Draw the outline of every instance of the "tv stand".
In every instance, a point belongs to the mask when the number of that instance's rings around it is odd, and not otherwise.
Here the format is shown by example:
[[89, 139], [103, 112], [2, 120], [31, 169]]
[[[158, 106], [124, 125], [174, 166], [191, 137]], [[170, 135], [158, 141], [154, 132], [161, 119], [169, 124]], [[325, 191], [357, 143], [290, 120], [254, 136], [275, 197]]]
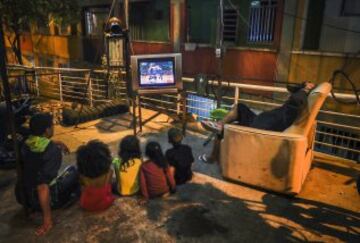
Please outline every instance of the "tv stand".
[[165, 94], [170, 94], [179, 93], [178, 89], [174, 88], [162, 88], [161, 90], [157, 89], [142, 89], [138, 90], [138, 94], [140, 95], [153, 94], [160, 94], [158, 93]]
[[[173, 89], [169, 89], [167, 90], [161, 89], [161, 91], [157, 90], [152, 90], [149, 92], [140, 92], [133, 96], [133, 103], [133, 127], [134, 135], [137, 135], [138, 133], [142, 133], [143, 129], [142, 128], [145, 124], [153, 119], [162, 113], [167, 115], [171, 117], [175, 117], [173, 113], [171, 114], [168, 109], [158, 107], [152, 108], [158, 112], [143, 122], [142, 118], [142, 101], [141, 97], [150, 94], [176, 94], [177, 96], [176, 105], [177, 103], [177, 111], [175, 115], [176, 117], [181, 119], [182, 127], [182, 132], [185, 137], [186, 133], [186, 115], [187, 111], [186, 106], [186, 92], [181, 90]], [[138, 110], [138, 118], [136, 115], [136, 110]], [[139, 126], [139, 130], [137, 130], [137, 126]]]

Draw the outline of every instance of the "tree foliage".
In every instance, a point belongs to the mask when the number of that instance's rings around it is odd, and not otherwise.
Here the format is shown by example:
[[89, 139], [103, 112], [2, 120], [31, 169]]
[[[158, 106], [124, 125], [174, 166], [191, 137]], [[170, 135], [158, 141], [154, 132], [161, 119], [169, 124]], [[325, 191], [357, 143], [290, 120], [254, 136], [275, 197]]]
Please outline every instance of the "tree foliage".
[[0, 0], [0, 16], [2, 19], [3, 26], [9, 31], [15, 34], [14, 40], [10, 41], [12, 46], [13, 51], [14, 51], [19, 63], [22, 64], [20, 40], [20, 35], [25, 32], [29, 31], [32, 24], [48, 25], [52, 21], [59, 23], [70, 23], [77, 22], [76, 16], [78, 16], [79, 7], [76, 0]]

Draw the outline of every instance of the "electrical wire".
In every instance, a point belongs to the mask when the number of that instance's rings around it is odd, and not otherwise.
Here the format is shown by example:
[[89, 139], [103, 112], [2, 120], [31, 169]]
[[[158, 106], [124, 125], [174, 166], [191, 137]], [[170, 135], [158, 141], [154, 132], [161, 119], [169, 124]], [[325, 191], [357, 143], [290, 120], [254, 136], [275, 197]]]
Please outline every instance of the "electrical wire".
[[[351, 87], [351, 91], [355, 94], [356, 100], [354, 101], [349, 101], [337, 98], [335, 94], [334, 89], [331, 90], [331, 94], [335, 101], [339, 102], [337, 103], [348, 104], [359, 104], [360, 106], [360, 89], [357, 89], [356, 85], [355, 84], [348, 74], [346, 72], [347, 67], [350, 65], [349, 58], [349, 56], [348, 56], [345, 61], [343, 65], [340, 69], [334, 70], [332, 76], [329, 81], [332, 85], [333, 86], [335, 85], [336, 77], [338, 76], [342, 76], [347, 80]], [[356, 54], [352, 56], [352, 58], [356, 58], [359, 57], [360, 53], [360, 49]]]
[[337, 98], [333, 89], [331, 90], [331, 94], [335, 101], [339, 102], [337, 103], [348, 104], [359, 104], [360, 106], [360, 89], [358, 90], [353, 82], [346, 73], [342, 70], [335, 70], [330, 80], [328, 81], [333, 85], [334, 85], [336, 77], [339, 75], [341, 75], [345, 77], [345, 78], [350, 84], [352, 88], [355, 95], [356, 99], [355, 101], [350, 101], [344, 100]]

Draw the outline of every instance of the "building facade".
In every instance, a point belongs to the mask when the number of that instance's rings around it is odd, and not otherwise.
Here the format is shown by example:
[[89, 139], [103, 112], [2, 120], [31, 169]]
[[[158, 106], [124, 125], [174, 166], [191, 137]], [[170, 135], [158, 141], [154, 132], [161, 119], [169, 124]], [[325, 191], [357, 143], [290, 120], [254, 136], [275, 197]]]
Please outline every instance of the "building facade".
[[[223, 10], [219, 10], [219, 0], [135, 0], [130, 2], [129, 18], [133, 52], [137, 54], [179, 52], [183, 54], [183, 71], [185, 76], [193, 76], [200, 73], [207, 74], [214, 74], [218, 72], [218, 62], [215, 53], [219, 38], [223, 38], [225, 49], [222, 74], [224, 79], [236, 82], [247, 82], [265, 84], [276, 84], [276, 82], [300, 82], [307, 80], [318, 82], [329, 81], [335, 69], [343, 69], [351, 79], [357, 81], [360, 77], [360, 19], [359, 0], [319, 0], [315, 1], [305, 0], [224, 0]], [[67, 26], [50, 25], [33, 27], [30, 33], [22, 33], [22, 49], [26, 64], [41, 66], [56, 66], [71, 67], [99, 64], [104, 50], [103, 26], [108, 16], [112, 0], [88, 0], [80, 1], [81, 11], [77, 25]], [[222, 14], [224, 18], [224, 29], [219, 31], [219, 18]], [[340, 87], [350, 87], [343, 79], [339, 77]], [[8, 60], [13, 60], [8, 40]]]

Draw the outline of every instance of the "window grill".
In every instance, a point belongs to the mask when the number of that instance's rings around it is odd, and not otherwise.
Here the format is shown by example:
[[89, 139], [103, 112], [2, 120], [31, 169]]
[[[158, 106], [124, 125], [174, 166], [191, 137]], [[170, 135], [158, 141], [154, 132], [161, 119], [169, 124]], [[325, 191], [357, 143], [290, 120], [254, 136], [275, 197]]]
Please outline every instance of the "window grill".
[[249, 25], [248, 38], [248, 42], [255, 43], [272, 43], [274, 39], [275, 29], [276, 15], [277, 5], [277, 1], [265, 0], [261, 1], [252, 1], [251, 4], [249, 14]]
[[360, 134], [350, 131], [333, 127], [328, 125], [319, 124], [317, 129], [316, 142], [315, 150], [321, 152], [333, 155], [347, 159], [357, 161], [359, 164], [360, 160]]
[[192, 114], [193, 114], [197, 115], [199, 120], [208, 119], [210, 119], [210, 112], [214, 109], [216, 108], [216, 101], [213, 99], [207, 97], [203, 97], [195, 94], [188, 94], [187, 101], [188, 112]]
[[237, 35], [238, 19], [238, 15], [236, 10], [234, 9], [224, 9], [223, 14], [224, 23], [223, 36], [223, 40], [227, 42], [236, 42]]

